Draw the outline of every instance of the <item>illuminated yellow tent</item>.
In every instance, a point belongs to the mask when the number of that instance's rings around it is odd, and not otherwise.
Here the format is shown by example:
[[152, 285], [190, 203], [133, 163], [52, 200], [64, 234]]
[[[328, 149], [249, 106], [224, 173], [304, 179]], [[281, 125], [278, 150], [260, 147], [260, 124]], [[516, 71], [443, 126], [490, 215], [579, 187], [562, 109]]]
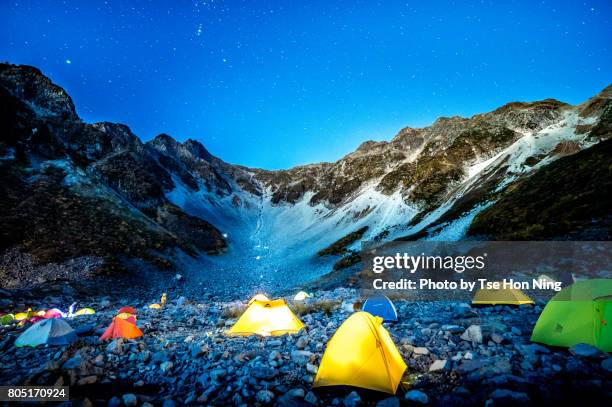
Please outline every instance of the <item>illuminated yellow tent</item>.
[[265, 294], [259, 293], [258, 293], [250, 299], [248, 303], [249, 305], [253, 303], [255, 301], [270, 301], [270, 300]]
[[478, 305], [513, 305], [534, 304], [534, 301], [519, 289], [509, 288], [502, 288], [498, 289], [479, 289], [474, 296], [471, 304]]
[[74, 313], [74, 316], [78, 316], [91, 315], [95, 314], [95, 310], [94, 310], [91, 308], [81, 308]]
[[258, 334], [264, 336], [277, 336], [289, 333], [297, 333], [303, 328], [303, 324], [287, 306], [283, 299], [263, 301], [256, 300], [252, 301], [250, 305], [228, 332], [229, 335], [246, 336], [253, 334]]
[[149, 305], [148, 308], [153, 309], [160, 309], [165, 306], [167, 299], [167, 295], [166, 293], [162, 293], [160, 303], [154, 303]]
[[303, 291], [299, 291], [294, 297], [294, 301], [303, 301], [308, 298], [310, 298], [314, 295], [305, 292]]
[[345, 385], [354, 386], [394, 394], [407, 367], [386, 329], [382, 325], [382, 318], [373, 316], [366, 312], [357, 312], [350, 316], [338, 329], [328, 343], [316, 376], [313, 387]]

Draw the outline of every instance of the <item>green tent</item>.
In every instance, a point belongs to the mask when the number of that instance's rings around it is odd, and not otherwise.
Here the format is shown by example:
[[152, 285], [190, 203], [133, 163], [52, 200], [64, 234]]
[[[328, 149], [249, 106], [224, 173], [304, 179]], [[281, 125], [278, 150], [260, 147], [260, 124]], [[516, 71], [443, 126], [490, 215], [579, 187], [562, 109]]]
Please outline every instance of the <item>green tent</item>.
[[532, 341], [555, 346], [563, 346], [568, 347], [580, 343], [585, 343], [598, 347], [601, 351], [612, 352], [612, 279], [592, 279], [577, 282], [563, 289], [554, 296], [546, 306], [540, 316], [535, 326], [531, 337]]
[[9, 313], [10, 314], [6, 314], [0, 317], [0, 325], [9, 325], [15, 320], [14, 315]]

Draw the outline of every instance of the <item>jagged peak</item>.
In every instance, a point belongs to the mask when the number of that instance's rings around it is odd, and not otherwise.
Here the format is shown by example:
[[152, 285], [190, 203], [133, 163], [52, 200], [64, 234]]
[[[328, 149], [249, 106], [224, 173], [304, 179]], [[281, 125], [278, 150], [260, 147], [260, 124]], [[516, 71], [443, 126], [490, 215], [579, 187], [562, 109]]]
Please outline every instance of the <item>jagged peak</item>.
[[92, 126], [104, 132], [119, 131], [130, 134], [135, 136], [130, 127], [126, 124], [110, 122], [106, 121], [98, 122], [92, 124]]
[[612, 97], [612, 83], [608, 85], [602, 90], [597, 94], [591, 98], [589, 99], [602, 98], [611, 99]]
[[586, 117], [599, 115], [607, 108], [610, 103], [610, 99], [612, 99], [612, 84], [610, 84], [600, 92], [586, 101], [579, 105], [581, 109], [580, 113], [581, 117]]
[[175, 151], [180, 143], [173, 138], [169, 135], [165, 133], [161, 133], [151, 140], [145, 143], [149, 146], [159, 151], [164, 151], [168, 152], [170, 150]]
[[28, 103], [35, 110], [37, 114], [44, 116], [64, 116], [79, 120], [74, 104], [71, 98], [65, 90], [59, 86], [55, 84], [37, 68], [29, 65], [15, 65], [7, 63], [0, 63], [0, 85], [7, 89], [13, 96]]
[[369, 153], [378, 148], [383, 147], [389, 143], [386, 141], [380, 141], [368, 140], [366, 141], [361, 143], [358, 147], [353, 154], [356, 153], [366, 154]]
[[547, 98], [542, 100], [530, 102], [520, 102], [522, 101], [509, 102], [494, 110], [492, 113], [502, 113], [507, 111], [525, 109], [534, 108], [538, 108], [557, 109], [563, 107], [570, 106], [566, 103], [553, 98]]
[[189, 138], [183, 144], [188, 151], [196, 157], [209, 161], [213, 158], [212, 154], [206, 149], [202, 143], [197, 140]]

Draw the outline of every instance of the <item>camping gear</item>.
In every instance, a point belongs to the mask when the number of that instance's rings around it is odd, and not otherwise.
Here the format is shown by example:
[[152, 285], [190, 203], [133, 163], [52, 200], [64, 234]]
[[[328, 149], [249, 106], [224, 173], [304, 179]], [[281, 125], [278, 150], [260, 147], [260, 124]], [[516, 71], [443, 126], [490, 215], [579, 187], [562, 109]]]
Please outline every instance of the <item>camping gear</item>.
[[94, 310], [91, 308], [81, 308], [74, 313], [74, 317], [75, 316], [92, 315], [95, 314], [95, 310]]
[[109, 339], [119, 338], [132, 339], [139, 337], [143, 335], [142, 331], [133, 323], [128, 320], [120, 318], [118, 316], [113, 318], [112, 322], [99, 339], [102, 341]]
[[54, 308], [47, 310], [45, 313], [44, 318], [48, 319], [55, 318], [63, 318], [65, 315], [60, 310], [56, 308]]
[[250, 299], [248, 303], [249, 305], [253, 303], [255, 301], [270, 301], [270, 300], [265, 294], [259, 293], [258, 293]]
[[44, 319], [36, 323], [23, 332], [17, 339], [14, 345], [18, 347], [29, 346], [35, 347], [39, 345], [67, 345], [73, 342], [77, 339], [77, 335], [70, 325], [63, 319], [52, 318], [50, 319]]
[[[519, 289], [509, 288], [501, 288], [499, 289], [479, 289], [475, 294], [472, 301], [472, 304], [477, 305], [513, 305], [534, 304], [534, 301]], [[503, 286], [501, 282], [499, 286]]]
[[17, 321], [21, 321], [29, 319], [33, 314], [31, 308], [28, 308], [27, 312], [16, 313], [13, 318]]
[[591, 279], [577, 282], [562, 289], [548, 302], [537, 321], [531, 336], [531, 341], [543, 343], [548, 345], [570, 347], [579, 343], [585, 343], [596, 347], [605, 352], [612, 352], [612, 279]]
[[117, 317], [117, 318], [125, 320], [133, 324], [136, 324], [136, 317], [133, 315], [129, 313], [121, 313], [115, 316]]
[[381, 294], [376, 295], [366, 299], [361, 308], [362, 311], [367, 312], [375, 316], [381, 317], [383, 320], [383, 322], [397, 322], [398, 318], [397, 312], [393, 304], [389, 298]]
[[33, 323], [35, 323], [41, 320], [46, 319], [46, 318], [36, 315], [34, 316], [32, 316], [28, 321], [28, 322]]
[[312, 294], [307, 293], [303, 291], [299, 291], [294, 297], [294, 300], [297, 301], [303, 301], [308, 298], [312, 298]]
[[130, 306], [125, 306], [121, 308], [120, 308], [118, 312], [118, 314], [128, 313], [129, 314], [136, 314], [137, 312], [138, 311], [134, 308]]
[[14, 315], [9, 313], [10, 314], [6, 314], [1, 317], [0, 318], [0, 325], [9, 325], [15, 320], [15, 316]]
[[288, 307], [283, 299], [260, 301], [256, 300], [252, 302], [235, 324], [231, 328], [228, 332], [229, 335], [246, 336], [253, 334], [265, 336], [277, 336], [289, 333], [297, 333], [303, 328], [303, 324]]
[[389, 334], [382, 324], [383, 320], [366, 312], [361, 311], [353, 314], [339, 327], [328, 343], [316, 375], [313, 387], [345, 385], [354, 386], [394, 394], [407, 367]]
[[165, 304], [167, 300], [167, 296], [166, 293], [163, 293], [161, 297], [160, 303], [154, 303], [149, 305], [148, 308], [153, 309], [161, 309]]

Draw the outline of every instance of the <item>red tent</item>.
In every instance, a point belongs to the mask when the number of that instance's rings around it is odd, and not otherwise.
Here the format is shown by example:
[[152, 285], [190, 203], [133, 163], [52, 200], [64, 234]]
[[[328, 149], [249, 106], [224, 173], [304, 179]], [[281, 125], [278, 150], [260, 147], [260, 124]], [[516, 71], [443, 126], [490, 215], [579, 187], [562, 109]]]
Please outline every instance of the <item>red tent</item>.
[[118, 314], [127, 313], [132, 314], [136, 314], [137, 312], [137, 310], [130, 306], [125, 306], [120, 309], [119, 308]]
[[133, 323], [127, 320], [120, 318], [115, 317], [110, 325], [100, 338], [100, 341], [103, 341], [107, 339], [122, 338], [129, 339], [133, 339], [139, 337], [143, 335], [142, 331]]

